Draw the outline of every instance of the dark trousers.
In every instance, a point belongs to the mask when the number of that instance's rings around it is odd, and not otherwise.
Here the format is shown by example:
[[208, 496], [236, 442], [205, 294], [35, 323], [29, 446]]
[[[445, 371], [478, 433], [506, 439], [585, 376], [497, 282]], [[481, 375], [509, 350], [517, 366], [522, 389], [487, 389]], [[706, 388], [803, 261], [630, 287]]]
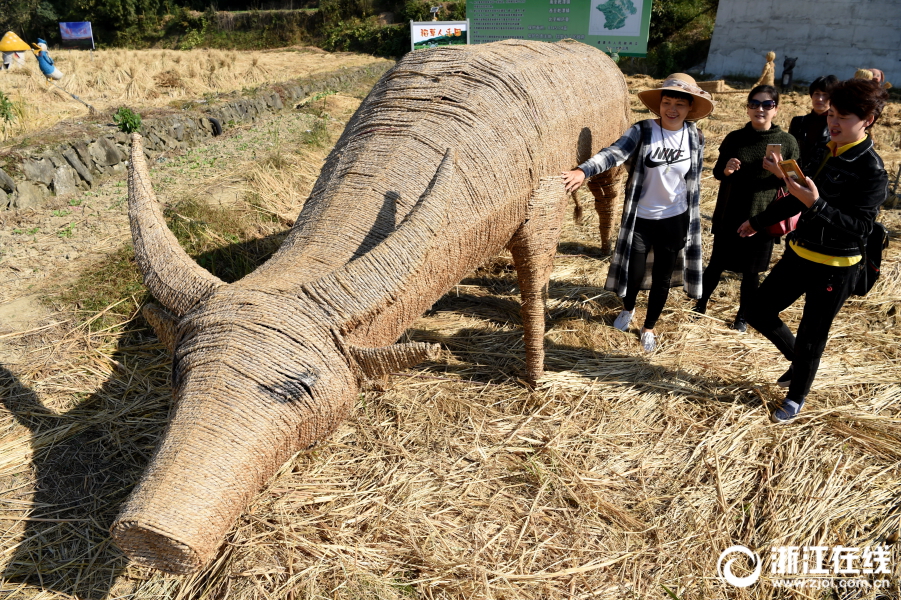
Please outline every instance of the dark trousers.
[[635, 307], [637, 295], [646, 272], [648, 254], [653, 248], [654, 256], [650, 289], [644, 328], [653, 330], [666, 302], [671, 285], [671, 280], [678, 253], [686, 245], [689, 219], [688, 210], [680, 215], [658, 220], [637, 218], [632, 240], [628, 271], [627, 291], [623, 301], [625, 310], [632, 311]]
[[[792, 380], [786, 397], [796, 401], [804, 400], [809, 392], [820, 362], [833, 320], [852, 291], [857, 278], [859, 266], [835, 267], [815, 263], [800, 257], [787, 247], [782, 258], [762, 283], [752, 304], [746, 308], [748, 323], [773, 343], [792, 365]], [[778, 315], [802, 295], [806, 296], [801, 320], [795, 337]]]
[[[719, 283], [721, 277], [726, 268], [722, 261], [718, 261], [714, 255], [705, 269], [703, 274], [702, 285], [703, 301], [709, 300]], [[748, 307], [752, 303], [759, 286], [759, 274], [755, 271], [743, 272], [740, 289], [740, 308]]]

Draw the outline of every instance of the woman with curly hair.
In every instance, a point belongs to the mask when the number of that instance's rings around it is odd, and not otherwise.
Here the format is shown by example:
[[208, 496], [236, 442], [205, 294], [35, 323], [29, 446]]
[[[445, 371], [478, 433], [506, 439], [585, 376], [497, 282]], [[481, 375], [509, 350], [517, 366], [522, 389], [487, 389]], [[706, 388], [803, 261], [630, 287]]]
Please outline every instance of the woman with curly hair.
[[[830, 141], [819, 148], [818, 158], [810, 164], [817, 169], [800, 184], [787, 176], [784, 180], [791, 197], [771, 205], [767, 210], [743, 223], [739, 229], [740, 235], [747, 237], [800, 211], [801, 215], [796, 230], [789, 235], [784, 255], [763, 282], [747, 315], [749, 324], [770, 340], [791, 364], [776, 383], [789, 389], [781, 407], [770, 416], [777, 424], [791, 420], [801, 411], [816, 374], [833, 321], [854, 287], [860, 272], [863, 244], [873, 229], [875, 220], [888, 192], [888, 177], [882, 160], [875, 150], [869, 131], [881, 114], [888, 94], [877, 82], [860, 79], [839, 82], [832, 90], [827, 118]], [[778, 315], [802, 296], [805, 296], [802, 317], [795, 336]]]

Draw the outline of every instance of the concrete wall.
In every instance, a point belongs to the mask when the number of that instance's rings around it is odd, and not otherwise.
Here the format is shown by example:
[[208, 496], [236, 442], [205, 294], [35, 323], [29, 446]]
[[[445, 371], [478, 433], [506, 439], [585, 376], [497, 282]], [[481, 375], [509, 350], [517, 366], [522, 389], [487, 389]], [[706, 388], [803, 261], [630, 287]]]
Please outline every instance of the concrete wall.
[[716, 75], [739, 74], [759, 76], [765, 62], [764, 55], [769, 50], [776, 52], [776, 83], [782, 75], [782, 61], [785, 56], [798, 57], [793, 79], [810, 81], [821, 75], [834, 74], [840, 79], [848, 79], [859, 68], [879, 68], [885, 72], [886, 80], [901, 87], [901, 0], [720, 0], [714, 32], [705, 71]]

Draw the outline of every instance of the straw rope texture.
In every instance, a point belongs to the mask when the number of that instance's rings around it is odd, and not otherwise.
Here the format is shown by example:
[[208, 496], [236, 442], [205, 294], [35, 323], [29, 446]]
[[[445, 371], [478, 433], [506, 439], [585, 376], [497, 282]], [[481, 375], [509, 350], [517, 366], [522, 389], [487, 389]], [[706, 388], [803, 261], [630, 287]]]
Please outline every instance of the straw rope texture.
[[[418, 362], [438, 351], [432, 344], [393, 345], [412, 322], [467, 274], [507, 247], [512, 255], [522, 296], [527, 378], [534, 383], [543, 372], [546, 291], [567, 202], [559, 174], [616, 139], [628, 124], [628, 95], [623, 75], [601, 51], [576, 42], [547, 43], [511, 41], [477, 46], [410, 53], [380, 80], [349, 122], [287, 239], [271, 260], [242, 280], [227, 286], [189, 259], [167, 228], [151, 186], [139, 136], [135, 136], [129, 176], [129, 210], [136, 257], [149, 290], [165, 308], [144, 311], [173, 354], [174, 415], [148, 469], [113, 526], [113, 539], [134, 561], [171, 572], [191, 572], [210, 560], [237, 518], [268, 479], [297, 450], [311, 446], [334, 431], [353, 406], [362, 383]], [[609, 233], [615, 178], [609, 175], [590, 188], [596, 197], [602, 229]]]

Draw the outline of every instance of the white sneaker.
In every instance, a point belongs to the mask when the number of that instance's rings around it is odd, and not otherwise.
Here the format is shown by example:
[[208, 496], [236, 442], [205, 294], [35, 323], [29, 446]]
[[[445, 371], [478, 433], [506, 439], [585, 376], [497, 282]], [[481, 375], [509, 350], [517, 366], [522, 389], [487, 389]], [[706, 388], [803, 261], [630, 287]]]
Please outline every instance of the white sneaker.
[[644, 351], [649, 353], [653, 352], [656, 348], [656, 338], [653, 332], [649, 331], [641, 332], [640, 340], [642, 347]]
[[627, 331], [628, 328], [633, 316], [634, 311], [622, 310], [616, 318], [613, 323], [613, 327], [621, 331]]

